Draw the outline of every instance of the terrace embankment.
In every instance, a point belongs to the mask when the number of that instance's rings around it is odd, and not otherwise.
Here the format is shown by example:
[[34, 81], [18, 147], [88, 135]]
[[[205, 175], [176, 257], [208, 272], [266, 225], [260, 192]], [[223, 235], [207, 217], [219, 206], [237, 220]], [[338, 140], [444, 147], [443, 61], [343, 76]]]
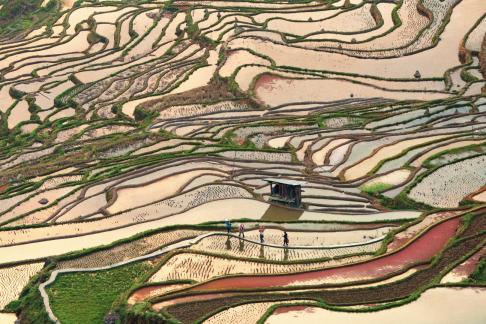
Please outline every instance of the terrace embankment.
[[408, 297], [417, 291], [431, 284], [434, 278], [454, 264], [470, 251], [477, 249], [478, 245], [484, 243], [486, 224], [486, 210], [483, 209], [477, 212], [465, 230], [458, 235], [458, 240], [444, 249], [438, 256], [437, 260], [428, 267], [413, 274], [407, 280], [395, 282], [386, 285], [374, 287], [372, 289], [324, 290], [309, 292], [297, 292], [290, 294], [286, 293], [262, 294], [248, 292], [245, 296], [229, 296], [224, 298], [180, 304], [168, 307], [167, 311], [185, 323], [191, 322], [222, 307], [251, 301], [274, 300], [284, 300], [300, 298], [311, 299], [321, 299], [332, 305], [351, 305], [387, 302]]
[[[476, 210], [485, 199], [484, 191], [486, 98], [479, 96], [486, 78], [486, 0], [320, 1], [198, 1], [154, 2], [46, 0], [1, 0], [0, 11], [0, 223], [0, 306], [20, 297], [21, 307], [8, 306], [6, 310], [22, 314], [21, 322], [40, 323], [39, 318], [26, 320], [31, 308], [42, 308], [23, 287], [34, 273], [43, 279], [53, 267], [83, 271], [61, 275], [49, 289], [53, 310], [62, 323], [101, 323], [108, 312], [117, 313], [119, 305], [132, 300], [135, 321], [166, 317], [165, 309], [185, 322], [211, 317], [217, 308], [243, 302], [273, 305], [279, 300], [309, 302], [320, 298], [331, 305], [354, 305], [354, 309], [411, 296], [410, 300], [455, 268], [465, 279], [478, 261], [480, 244], [484, 244], [484, 213], [470, 219], [464, 210]], [[199, 236], [210, 229], [204, 223], [221, 225], [224, 218], [248, 225], [246, 239], [257, 241], [259, 225], [264, 225], [266, 246], [222, 234], [204, 238], [184, 250], [177, 250], [157, 266], [149, 264], [142, 278], [137, 258], [179, 241]], [[301, 210], [274, 206], [282, 197], [267, 186], [267, 177], [302, 181]], [[28, 30], [19, 34], [7, 14], [16, 11]], [[132, 259], [131, 266], [89, 273], [81, 269], [107, 267]], [[235, 322], [241, 308], [235, 307], [219, 320], [225, 323]], [[292, 249], [281, 249], [282, 229], [288, 232]], [[245, 307], [254, 320], [266, 309], [260, 305], [257, 312]], [[34, 5], [21, 12], [11, 3]], [[474, 273], [464, 284], [481, 282]], [[464, 233], [459, 220], [471, 225]], [[464, 239], [448, 245], [456, 234]], [[38, 291], [33, 279], [28, 288]]]
[[221, 79], [214, 79], [210, 84], [184, 92], [165, 96], [161, 99], [155, 99], [146, 102], [137, 107], [135, 111], [142, 109], [149, 111], [161, 111], [169, 107], [187, 104], [196, 104], [217, 102], [227, 100], [243, 99], [247, 96], [237, 91], [230, 91], [226, 82]]
[[391, 255], [368, 262], [331, 269], [327, 269], [318, 271], [276, 276], [254, 276], [225, 278], [208, 282], [193, 288], [194, 291], [222, 290], [235, 289], [255, 289], [310, 285], [323, 284], [327, 283], [331, 284], [341, 278], [346, 278], [347, 281], [355, 281], [372, 279], [376, 279], [391, 273], [397, 271], [414, 263], [427, 261], [439, 252], [444, 247], [446, 243], [455, 233], [459, 224], [459, 218], [454, 218], [438, 225], [403, 249]]
[[[479, 63], [481, 72], [484, 78], [486, 78], [486, 34], [485, 34], [482, 42], [480, 54], [479, 52]], [[484, 94], [484, 90], [483, 88], [483, 92]]]

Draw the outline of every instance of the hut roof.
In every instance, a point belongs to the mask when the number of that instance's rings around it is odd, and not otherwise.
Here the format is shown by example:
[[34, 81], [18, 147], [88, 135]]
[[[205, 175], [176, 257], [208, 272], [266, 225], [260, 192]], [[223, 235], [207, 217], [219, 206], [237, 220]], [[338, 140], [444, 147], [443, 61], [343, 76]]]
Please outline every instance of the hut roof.
[[301, 186], [305, 184], [306, 184], [306, 182], [288, 179], [272, 178], [266, 178], [262, 180], [269, 182], [270, 183], [276, 183], [294, 186]]

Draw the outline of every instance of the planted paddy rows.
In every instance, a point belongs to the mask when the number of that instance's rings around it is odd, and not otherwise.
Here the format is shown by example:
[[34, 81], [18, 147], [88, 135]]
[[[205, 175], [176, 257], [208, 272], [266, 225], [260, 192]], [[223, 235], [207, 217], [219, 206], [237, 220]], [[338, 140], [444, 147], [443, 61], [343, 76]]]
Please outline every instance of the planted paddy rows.
[[40, 262], [41, 263], [33, 263], [21, 265], [16, 266], [4, 267], [0, 269], [0, 286], [2, 293], [0, 297], [0, 306], [2, 309], [9, 303], [17, 299], [24, 287], [29, 281], [38, 271], [42, 269], [44, 263]]
[[[150, 278], [149, 282], [161, 282], [177, 280], [193, 280], [197, 282], [202, 282], [219, 277], [238, 274], [273, 274], [308, 271], [326, 266], [328, 267], [366, 259], [366, 257], [358, 257], [345, 259], [341, 262], [335, 262], [329, 261], [309, 263], [309, 262], [297, 264], [283, 264], [227, 259], [223, 257], [215, 257], [197, 254], [185, 253], [176, 255], [163, 265], [161, 269]], [[282, 261], [289, 261], [283, 257]]]
[[[60, 189], [43, 190], [36, 194], [28, 194], [11, 198], [14, 212], [4, 212], [2, 216], [7, 224], [28, 224], [27, 221], [66, 223], [89, 218], [98, 223], [106, 223], [122, 225], [131, 222], [126, 219], [129, 215], [144, 215], [145, 220], [149, 210], [157, 210], [158, 206], [166, 206], [173, 208], [157, 214], [150, 214], [150, 219], [182, 211], [213, 200], [229, 198], [252, 197], [251, 192], [259, 193], [265, 184], [262, 178], [276, 176], [282, 173], [282, 169], [274, 168], [278, 165], [269, 164], [267, 169], [262, 169], [259, 173], [256, 169], [238, 167], [226, 161], [217, 159], [204, 159], [200, 161], [191, 159], [168, 164], [163, 167], [150, 168], [141, 172], [131, 173], [108, 183], [97, 185], [96, 182], [87, 186], [65, 186], [63, 182], [73, 182], [81, 180], [81, 176], [60, 178]], [[323, 211], [327, 205], [330, 211], [339, 211], [340, 206], [349, 199], [348, 208], [364, 206], [371, 203], [363, 196], [354, 194], [344, 194], [346, 188], [332, 189], [332, 185], [324, 186], [316, 181], [305, 186], [303, 198], [309, 209], [314, 204]], [[65, 228], [71, 228], [81, 234], [79, 226], [75, 224], [62, 225], [64, 235], [69, 233]], [[37, 212], [19, 219], [20, 213], [25, 209], [41, 209]], [[34, 230], [51, 236], [48, 228]], [[301, 179], [305, 176], [299, 172], [291, 173]], [[92, 218], [101, 218], [103, 213], [105, 216], [114, 215], [96, 221]], [[109, 228], [114, 225], [107, 225], [96, 229]], [[17, 215], [14, 222], [7, 222]], [[125, 196], [136, 200], [135, 204]], [[9, 199], [4, 199], [7, 208]], [[339, 199], [334, 204], [332, 199]], [[46, 204], [53, 207], [44, 208]], [[6, 235], [1, 239], [8, 240]], [[225, 179], [233, 181], [225, 183]], [[291, 163], [288, 167], [293, 167]]]
[[[341, 290], [321, 290], [314, 292], [297, 292], [293, 293], [291, 298], [298, 296], [301, 298], [323, 298], [328, 303], [335, 305], [341, 305], [360, 304], [371, 299], [375, 302], [383, 302], [390, 298], [394, 300], [405, 297], [429, 280], [458, 256], [461, 256], [464, 251], [476, 246], [482, 241], [480, 237], [475, 237], [457, 244], [447, 249], [442, 255], [439, 262], [411, 276], [409, 280], [399, 282], [385, 285], [374, 289], [350, 289], [344, 292]], [[201, 296], [198, 297], [200, 301], [189, 303], [185, 303], [173, 306], [169, 306], [168, 311], [186, 321], [191, 321], [208, 313], [216, 311], [223, 305], [244, 303], [250, 301], [260, 301], [270, 298], [264, 294], [257, 295], [248, 291], [237, 294], [234, 293], [222, 299], [213, 293], [213, 297], [206, 295], [210, 298], [201, 299]], [[272, 300], [286, 300], [290, 299], [288, 293], [280, 294], [278, 291], [272, 294]], [[198, 313], [187, 313], [187, 307], [193, 307], [197, 305]], [[473, 228], [469, 228], [461, 235], [470, 235], [475, 232]], [[474, 225], [479, 224], [485, 220], [478, 216]], [[267, 283], [272, 282], [267, 279]], [[245, 282], [241, 280], [241, 285]], [[252, 280], [259, 279], [258, 277]]]
[[[38, 26], [14, 38], [4, 37], [0, 29], [0, 115], [2, 136], [0, 144], [0, 263], [5, 265], [0, 286], [12, 293], [0, 299], [0, 309], [15, 299], [34, 274], [42, 271], [42, 280], [55, 270], [77, 269], [82, 271], [64, 273], [47, 288], [49, 296], [44, 301], [62, 323], [78, 319], [101, 323], [116, 300], [132, 298], [126, 314], [141, 322], [154, 314], [165, 319], [169, 313], [185, 323], [204, 318], [213, 324], [233, 321], [242, 309], [255, 314], [247, 321], [254, 322], [281, 299], [297, 303], [321, 299], [332, 304], [371, 304], [411, 296], [431, 282], [439, 267], [449, 274], [443, 282], [473, 282], [483, 254], [477, 247], [484, 234], [484, 224], [476, 218], [474, 231], [469, 226], [470, 216], [485, 199], [486, 103], [484, 97], [484, 0], [433, 0], [376, 1], [343, 1], [315, 2], [175, 1], [168, 3], [84, 2], [74, 5], [66, 3], [47, 26]], [[301, 204], [297, 209], [277, 207], [266, 178], [276, 178], [302, 182]], [[135, 260], [167, 246], [212, 232], [218, 232], [146, 262]], [[91, 294], [72, 294], [79, 279], [107, 292], [101, 301], [83, 300]], [[241, 221], [247, 226], [246, 240], [224, 235], [223, 219], [232, 219], [234, 235]], [[40, 296], [23, 293], [20, 314], [31, 316], [21, 309], [40, 303]], [[88, 312], [68, 313], [64, 305], [90, 305]], [[282, 287], [301, 287], [296, 297], [280, 294]], [[444, 243], [458, 234], [466, 239], [451, 248]], [[188, 228], [145, 231], [178, 224], [195, 224]], [[386, 285], [397, 285], [393, 295], [376, 293]], [[343, 287], [321, 293], [317, 287], [338, 283]], [[258, 226], [265, 225], [265, 245], [259, 244]], [[284, 229], [289, 233], [290, 249], [282, 248]], [[223, 296], [234, 307], [219, 312]], [[438, 265], [430, 263], [431, 257], [445, 249]], [[201, 307], [193, 314], [187, 311], [191, 299]], [[474, 236], [460, 234], [464, 226]], [[138, 284], [149, 285], [133, 294]], [[133, 259], [132, 264], [109, 268]], [[68, 256], [59, 255], [91, 248]], [[29, 286], [37, 290], [38, 279]]]
[[163, 246], [178, 242], [186, 239], [195, 237], [204, 233], [204, 231], [192, 230], [174, 230], [155, 234], [130, 242], [120, 244], [108, 249], [95, 252], [74, 259], [62, 261], [58, 263], [57, 268], [62, 269], [91, 268], [107, 266], [121, 262], [135, 257], [144, 255], [152, 252]]
[[[274, 261], [289, 261], [311, 259], [320, 259], [327, 258], [331, 259], [356, 254], [371, 254], [377, 250], [381, 244], [380, 240], [375, 240], [370, 238], [352, 242], [347, 242], [342, 244], [316, 245], [320, 249], [307, 249], [304, 247], [298, 249], [286, 250], [279, 247], [269, 246], [265, 246], [233, 238], [223, 239], [217, 236], [206, 238], [191, 247], [192, 250], [200, 252], [209, 251], [220, 254], [236, 257], [241, 257]], [[348, 233], [340, 233], [341, 240], [345, 241]]]

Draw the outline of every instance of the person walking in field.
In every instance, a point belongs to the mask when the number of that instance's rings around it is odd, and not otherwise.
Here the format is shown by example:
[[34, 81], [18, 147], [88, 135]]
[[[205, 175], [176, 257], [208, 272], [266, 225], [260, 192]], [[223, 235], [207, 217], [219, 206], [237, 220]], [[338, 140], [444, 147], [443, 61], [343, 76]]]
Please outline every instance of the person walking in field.
[[283, 239], [283, 245], [284, 247], [288, 247], [289, 243], [288, 233], [285, 231], [284, 230]]
[[239, 228], [239, 237], [243, 237], [244, 238], [245, 236], [245, 232], [244, 234], [245, 228], [245, 227], [243, 223], [240, 223]]
[[225, 221], [225, 225], [227, 230], [228, 235], [231, 231], [232, 227], [231, 223], [227, 218]]
[[264, 231], [265, 229], [263, 225], [260, 225], [259, 227], [259, 231], [260, 243], [263, 244], [264, 242]]

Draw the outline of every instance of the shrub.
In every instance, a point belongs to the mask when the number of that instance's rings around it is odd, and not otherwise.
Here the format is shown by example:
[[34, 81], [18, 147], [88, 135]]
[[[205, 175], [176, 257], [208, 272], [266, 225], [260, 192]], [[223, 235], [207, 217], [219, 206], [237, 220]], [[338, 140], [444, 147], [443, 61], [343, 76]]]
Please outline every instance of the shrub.
[[371, 194], [380, 193], [385, 191], [392, 187], [392, 185], [385, 183], [373, 183], [369, 184], [362, 185], [360, 189], [364, 192]]
[[9, 93], [12, 98], [20, 100], [21, 99], [26, 95], [26, 93], [22, 91], [18, 90], [13, 87], [12, 86], [9, 90]]
[[472, 274], [470, 276], [470, 280], [474, 282], [475, 283], [482, 284], [486, 284], [486, 256], [483, 256], [479, 264]]
[[142, 121], [153, 118], [159, 113], [155, 112], [152, 112], [148, 111], [141, 107], [136, 107], [134, 111], [134, 116], [136, 121]]

